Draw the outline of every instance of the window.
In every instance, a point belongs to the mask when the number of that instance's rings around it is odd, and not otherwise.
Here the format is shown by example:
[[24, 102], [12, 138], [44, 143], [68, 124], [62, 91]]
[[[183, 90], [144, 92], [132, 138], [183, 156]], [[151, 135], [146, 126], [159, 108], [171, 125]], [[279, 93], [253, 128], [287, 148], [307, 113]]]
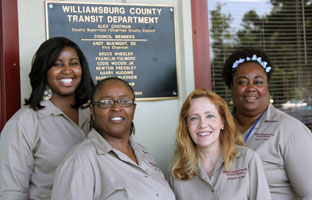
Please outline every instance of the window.
[[297, 118], [308, 126], [312, 131], [312, 0], [212, 0], [208, 0], [209, 21], [210, 35], [211, 72], [212, 84], [213, 90], [225, 98], [231, 108], [231, 94], [225, 85], [220, 75], [221, 73], [223, 64], [228, 56], [232, 53], [233, 48], [239, 46], [247, 46], [258, 47], [264, 50], [271, 59], [274, 70], [269, 85], [271, 101], [276, 107]]

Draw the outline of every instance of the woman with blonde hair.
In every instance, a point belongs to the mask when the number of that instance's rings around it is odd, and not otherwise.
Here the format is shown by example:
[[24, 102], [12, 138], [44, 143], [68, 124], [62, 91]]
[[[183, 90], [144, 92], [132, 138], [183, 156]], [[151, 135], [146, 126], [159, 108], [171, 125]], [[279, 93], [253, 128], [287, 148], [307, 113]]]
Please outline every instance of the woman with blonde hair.
[[260, 158], [254, 151], [243, 146], [244, 144], [241, 135], [236, 129], [234, 121], [225, 101], [220, 96], [213, 92], [203, 89], [196, 89], [186, 99], [181, 109], [178, 126], [176, 134], [176, 144], [175, 157], [172, 164], [171, 173], [169, 182], [176, 196], [177, 200], [182, 200], [197, 199], [195, 200], [208, 199], [271, 199], [269, 190]]

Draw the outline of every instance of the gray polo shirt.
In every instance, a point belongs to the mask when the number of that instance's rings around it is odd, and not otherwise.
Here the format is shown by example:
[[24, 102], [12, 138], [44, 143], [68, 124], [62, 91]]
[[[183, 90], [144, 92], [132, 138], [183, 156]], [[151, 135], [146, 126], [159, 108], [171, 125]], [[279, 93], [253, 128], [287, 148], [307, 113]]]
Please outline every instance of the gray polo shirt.
[[[262, 117], [254, 129], [246, 142], [246, 146], [255, 150], [259, 155], [262, 160], [271, 193], [272, 199], [277, 200], [294, 200], [297, 196], [301, 199], [312, 199], [312, 135], [309, 129], [302, 123], [296, 119], [276, 109], [273, 105], [269, 105], [267, 110]], [[249, 130], [248, 130], [243, 134], [243, 138], [248, 134]]]
[[149, 200], [174, 200], [175, 197], [163, 174], [145, 148], [131, 140], [130, 143], [134, 151], [138, 164], [134, 162], [127, 156], [123, 153], [112, 147], [98, 132], [93, 129], [85, 140], [75, 147], [66, 157], [57, 169], [54, 182], [54, 186], [52, 194], [52, 199], [57, 200], [61, 199], [72, 200]]
[[189, 180], [182, 180], [174, 178], [170, 175], [169, 182], [176, 196], [177, 200], [227, 200], [231, 199], [236, 200], [269, 200], [271, 199], [269, 190], [263, 169], [262, 163], [258, 155], [252, 150], [248, 148], [240, 146], [237, 146], [238, 152], [234, 160], [231, 172], [226, 172], [223, 158], [220, 156], [214, 168], [213, 173], [210, 179], [202, 166], [201, 166], [198, 174], [193, 178]]
[[0, 199], [6, 200], [13, 199], [38, 199], [42, 200], [51, 198], [53, 178], [57, 165], [71, 148], [85, 138], [90, 126], [90, 114], [89, 109], [79, 109], [79, 127], [58, 108], [49, 101], [42, 101], [41, 104], [46, 107], [36, 112], [27, 106], [20, 109], [6, 124], [2, 131], [0, 143]]

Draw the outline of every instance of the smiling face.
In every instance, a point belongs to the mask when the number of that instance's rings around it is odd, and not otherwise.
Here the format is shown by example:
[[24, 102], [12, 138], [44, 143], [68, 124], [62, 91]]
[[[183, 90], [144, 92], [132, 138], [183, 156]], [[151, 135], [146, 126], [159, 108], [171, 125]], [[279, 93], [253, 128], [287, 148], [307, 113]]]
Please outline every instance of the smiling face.
[[239, 112], [247, 116], [256, 116], [262, 113], [267, 107], [269, 103], [269, 93], [268, 89], [267, 76], [263, 68], [258, 64], [253, 62], [249, 62], [243, 64], [239, 66], [233, 77], [232, 90], [232, 94], [233, 100], [238, 112]]
[[56, 60], [53, 66], [48, 70], [47, 75], [47, 82], [53, 93], [52, 98], [55, 98], [65, 96], [74, 95], [76, 90], [81, 82], [82, 70], [80, 63], [79, 58], [75, 50], [71, 47], [64, 47], [59, 56]]
[[[110, 138], [129, 138], [130, 134], [130, 130], [131, 122], [133, 121], [136, 104], [130, 106], [124, 107], [120, 106], [116, 101], [111, 107], [100, 107], [96, 104], [90, 107], [91, 111], [92, 117], [94, 121], [96, 130], [105, 138], [109, 141]], [[110, 80], [102, 83], [98, 88], [94, 97], [93, 101], [97, 102], [103, 100], [115, 100], [115, 101], [123, 99], [134, 99], [134, 95], [129, 86], [125, 85], [126, 83], [116, 80]]]
[[211, 147], [216, 145], [219, 146], [220, 142], [219, 137], [221, 129], [224, 125], [223, 121], [215, 105], [210, 101], [208, 97], [198, 97], [200, 98], [195, 98], [191, 100], [191, 105], [187, 116], [187, 120], [188, 130], [193, 141], [196, 144], [197, 148], [203, 149], [204, 148]]

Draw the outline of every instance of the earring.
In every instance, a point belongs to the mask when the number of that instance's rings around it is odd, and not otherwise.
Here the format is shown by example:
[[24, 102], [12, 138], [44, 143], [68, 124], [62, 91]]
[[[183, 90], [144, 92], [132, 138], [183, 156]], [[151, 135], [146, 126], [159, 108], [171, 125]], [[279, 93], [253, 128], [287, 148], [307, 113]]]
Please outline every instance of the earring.
[[222, 132], [224, 129], [224, 127], [222, 127], [221, 130]]
[[48, 85], [47, 84], [43, 93], [42, 99], [46, 101], [50, 99], [52, 96], [52, 91]]
[[134, 136], [135, 134], [135, 127], [133, 122], [131, 122], [131, 126], [130, 128], [131, 134], [132, 132]]
[[231, 97], [231, 101], [230, 99], [229, 103], [232, 107], [234, 103]]

